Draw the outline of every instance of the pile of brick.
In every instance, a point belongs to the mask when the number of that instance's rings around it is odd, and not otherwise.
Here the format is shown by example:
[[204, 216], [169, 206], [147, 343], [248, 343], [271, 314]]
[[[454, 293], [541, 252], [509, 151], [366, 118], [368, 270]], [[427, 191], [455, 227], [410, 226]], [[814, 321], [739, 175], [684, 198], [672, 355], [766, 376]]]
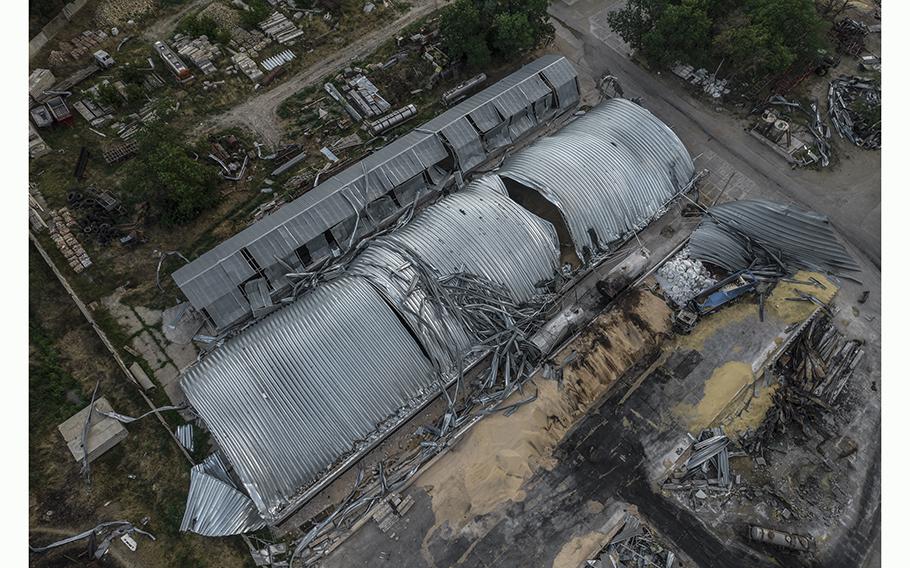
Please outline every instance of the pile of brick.
[[108, 35], [102, 30], [87, 30], [67, 41], [61, 41], [58, 45], [58, 50], [52, 51], [49, 57], [49, 63], [52, 65], [59, 65], [65, 63], [68, 57], [74, 61], [78, 61], [96, 51], [100, 43], [107, 39]]
[[64, 207], [51, 213], [53, 222], [49, 235], [74, 272], [79, 273], [93, 264], [90, 258], [71, 230], [77, 223], [68, 209]]
[[240, 27], [235, 27], [231, 32], [231, 38], [228, 45], [235, 50], [246, 53], [252, 58], [258, 57], [258, 53], [273, 41], [258, 30], [248, 31]]
[[197, 19], [209, 18], [216, 23], [221, 30], [230, 30], [238, 25], [240, 20], [239, 13], [235, 10], [221, 3], [213, 2], [198, 14]]

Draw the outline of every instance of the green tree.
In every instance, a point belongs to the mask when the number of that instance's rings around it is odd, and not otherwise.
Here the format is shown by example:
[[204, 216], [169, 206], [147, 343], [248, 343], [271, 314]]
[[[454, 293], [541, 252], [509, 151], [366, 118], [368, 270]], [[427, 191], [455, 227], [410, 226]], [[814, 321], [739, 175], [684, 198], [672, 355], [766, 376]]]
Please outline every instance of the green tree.
[[668, 3], [668, 0], [629, 0], [624, 8], [609, 13], [607, 17], [608, 24], [612, 30], [619, 34], [622, 39], [632, 47], [637, 50], [643, 49], [645, 35], [653, 30], [658, 19]]
[[516, 13], [512, 14], [505, 13], [497, 15], [494, 26], [495, 33], [493, 43], [494, 51], [501, 56], [511, 56], [522, 53], [534, 47], [536, 43], [534, 30], [525, 13]]
[[453, 60], [465, 60], [469, 67], [476, 68], [482, 67], [488, 64], [490, 60], [490, 51], [487, 44], [487, 37], [488, 28], [482, 23], [480, 12], [477, 6], [473, 0], [459, 0], [443, 9], [440, 22], [440, 34], [443, 46], [448, 56]]
[[202, 212], [216, 204], [219, 199], [219, 179], [214, 169], [192, 159], [184, 148], [174, 141], [180, 138], [178, 132], [164, 123], [158, 122], [146, 127], [140, 135], [138, 156], [131, 162], [125, 186], [136, 200], [148, 200], [155, 210], [161, 222], [168, 226], [185, 223], [199, 216]]
[[678, 61], [700, 65], [705, 63], [709, 55], [711, 44], [712, 21], [708, 14], [708, 4], [706, 0], [683, 0], [680, 4], [667, 6], [662, 13], [651, 30], [643, 35], [642, 42], [643, 53], [648, 60], [668, 67]]

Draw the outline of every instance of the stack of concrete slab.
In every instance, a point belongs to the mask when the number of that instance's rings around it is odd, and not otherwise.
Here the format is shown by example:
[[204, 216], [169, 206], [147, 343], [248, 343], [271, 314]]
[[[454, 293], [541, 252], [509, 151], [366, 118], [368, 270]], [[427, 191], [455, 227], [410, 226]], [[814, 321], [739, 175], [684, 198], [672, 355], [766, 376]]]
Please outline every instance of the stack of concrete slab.
[[[89, 462], [92, 462], [126, 438], [128, 433], [125, 427], [118, 421], [100, 414], [96, 411], [113, 412], [108, 400], [102, 397], [95, 401], [94, 409], [85, 438]], [[58, 426], [59, 430], [76, 462], [81, 462], [85, 454], [83, 448], [83, 434], [90, 407], [87, 406]]]
[[287, 44], [303, 35], [303, 31], [299, 29], [296, 25], [280, 12], [274, 12], [270, 17], [260, 23], [259, 27], [265, 34], [281, 44]]

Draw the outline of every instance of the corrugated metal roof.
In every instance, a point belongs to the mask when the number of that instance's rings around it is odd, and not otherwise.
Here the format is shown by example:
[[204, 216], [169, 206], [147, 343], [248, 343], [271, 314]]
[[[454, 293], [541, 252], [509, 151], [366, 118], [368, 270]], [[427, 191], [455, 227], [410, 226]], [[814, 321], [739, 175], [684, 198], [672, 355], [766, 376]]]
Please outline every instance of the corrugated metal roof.
[[[465, 117], [476, 111], [479, 120], [493, 128], [491, 109], [500, 108], [506, 121], [513, 120], [509, 130], [514, 138], [532, 128], [536, 122], [533, 106], [556, 92], [562, 109], [568, 108], [559, 92], [578, 91], [574, 69], [563, 57], [549, 54], [523, 67], [511, 75], [453, 107], [425, 124], [339, 173], [264, 219], [223, 242], [173, 273], [172, 277], [195, 308], [206, 310], [220, 329], [241, 320], [249, 314], [249, 307], [237, 302], [235, 290], [255, 273], [238, 251], [246, 249], [272, 284], [273, 294], [285, 289], [289, 282], [280, 276], [286, 271], [278, 258], [296, 267], [300, 266], [295, 250], [319, 239], [328, 230], [335, 235], [341, 232], [339, 224], [353, 228], [351, 220], [370, 203], [448, 157], [444, 139], [451, 145], [459, 168], [466, 173], [485, 159], [488, 152], [509, 141], [501, 135], [484, 146], [479, 133]], [[359, 232], [367, 226], [361, 222]]]
[[431, 364], [388, 305], [364, 279], [345, 277], [323, 284], [285, 308], [266, 317], [227, 342], [186, 372], [181, 384], [187, 396], [230, 461], [263, 518], [270, 519], [299, 490], [310, 484], [319, 474], [352, 449], [353, 444], [376, 430], [377, 422], [389, 416], [431, 384], [434, 375]]
[[503, 194], [505, 190], [499, 177], [495, 175], [488, 175], [470, 184], [463, 190], [448, 196], [424, 210], [404, 227], [379, 239], [402, 245], [415, 252], [443, 275], [464, 271], [484, 276], [507, 287], [519, 301], [524, 301], [543, 291], [535, 286], [541, 281], [551, 279], [558, 268], [558, 239], [552, 225], [531, 214]]
[[227, 536], [257, 530], [264, 527], [265, 523], [250, 498], [238, 489], [228, 473], [225, 465], [217, 454], [212, 454], [202, 462], [190, 469], [190, 485], [185, 513], [179, 530], [192, 532], [206, 536]]
[[539, 281], [552, 278], [558, 267], [558, 241], [553, 226], [531, 214], [509, 199], [499, 177], [492, 174], [473, 182], [460, 192], [448, 196], [419, 213], [405, 228], [375, 240], [347, 267], [347, 274], [366, 277], [400, 313], [437, 363], [444, 370], [459, 362], [458, 351], [465, 352], [472, 344], [464, 329], [450, 314], [439, 313], [413, 285], [418, 276], [408, 259], [414, 254], [437, 271], [439, 276], [465, 271], [485, 276], [505, 286], [520, 300], [543, 291], [534, 287]]
[[577, 253], [582, 257], [584, 246], [593, 252], [597, 249], [590, 231], [594, 230], [600, 248], [645, 225], [694, 175], [694, 166], [683, 144], [670, 129], [645, 109], [625, 99], [610, 99], [599, 105], [552, 136], [539, 140], [506, 160], [498, 174], [537, 191], [559, 208], [567, 222]]
[[790, 267], [837, 272], [841, 270], [854, 271], [860, 268], [839, 241], [827, 217], [817, 213], [802, 210], [788, 205], [762, 200], [742, 200], [725, 203], [711, 208], [699, 227], [692, 234], [689, 245], [692, 256], [733, 272], [747, 268], [757, 258], [765, 264], [775, 263], [762, 248], [747, 241], [745, 237], [767, 249]]

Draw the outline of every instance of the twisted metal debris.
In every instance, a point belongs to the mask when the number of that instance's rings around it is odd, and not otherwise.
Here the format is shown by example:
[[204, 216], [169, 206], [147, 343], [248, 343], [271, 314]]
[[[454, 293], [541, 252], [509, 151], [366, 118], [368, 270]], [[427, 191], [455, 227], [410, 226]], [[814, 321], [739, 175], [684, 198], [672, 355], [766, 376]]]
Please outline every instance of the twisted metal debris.
[[800, 210], [794, 207], [764, 200], [743, 200], [721, 204], [708, 209], [702, 222], [690, 237], [689, 248], [693, 257], [732, 272], [752, 268], [756, 265], [777, 267], [785, 273], [802, 268], [827, 272], [858, 271], [859, 267], [839, 241], [827, 217], [817, 213]]
[[252, 500], [240, 490], [230, 476], [224, 463], [218, 454], [213, 454], [191, 469], [190, 486], [185, 513], [179, 529], [184, 532], [192, 532], [206, 536], [225, 536], [258, 530], [266, 525]]
[[98, 545], [93, 547], [92, 557], [99, 560], [108, 550], [113, 539], [133, 532], [146, 536], [152, 540], [157, 540], [152, 534], [139, 528], [129, 521], [112, 521], [102, 523], [93, 528], [47, 545], [36, 547], [29, 545], [29, 550], [34, 553], [40, 553], [91, 537], [97, 539], [100, 535], [105, 535]]
[[860, 147], [868, 149], [879, 149], [881, 145], [881, 88], [870, 80], [859, 77], [842, 76], [831, 81], [828, 92], [828, 104], [829, 116], [833, 125], [841, 137]]
[[665, 546], [647, 525], [643, 524], [636, 516], [626, 513], [621, 528], [605, 547], [584, 565], [593, 568], [672, 568], [676, 565], [676, 554]]
[[827, 167], [830, 163], [831, 150], [828, 140], [831, 136], [830, 129], [823, 121], [820, 114], [818, 100], [813, 98], [808, 110], [798, 101], [790, 101], [780, 95], [774, 95], [768, 100], [769, 105], [780, 106], [798, 111], [807, 117], [806, 129], [813, 135], [816, 152], [820, 155], [816, 156], [810, 152], [807, 158], [797, 164], [804, 167], [817, 162], [823, 167]]
[[811, 438], [813, 429], [825, 435], [834, 435], [827, 430], [825, 416], [835, 409], [840, 396], [865, 354], [861, 340], [846, 340], [844, 336], [835, 326], [832, 317], [821, 310], [782, 357], [776, 363], [771, 373], [778, 378], [780, 386], [773, 395], [773, 406], [756, 430], [744, 433], [742, 438], [745, 447], [751, 454], [764, 455], [764, 450], [778, 434], [785, 433], [791, 426]]
[[683, 465], [671, 474], [670, 478], [662, 485], [662, 489], [673, 490], [703, 490], [708, 489], [722, 491], [728, 491], [732, 485], [728, 446], [730, 441], [721, 428], [703, 430], [698, 439], [692, 439], [691, 454]]

